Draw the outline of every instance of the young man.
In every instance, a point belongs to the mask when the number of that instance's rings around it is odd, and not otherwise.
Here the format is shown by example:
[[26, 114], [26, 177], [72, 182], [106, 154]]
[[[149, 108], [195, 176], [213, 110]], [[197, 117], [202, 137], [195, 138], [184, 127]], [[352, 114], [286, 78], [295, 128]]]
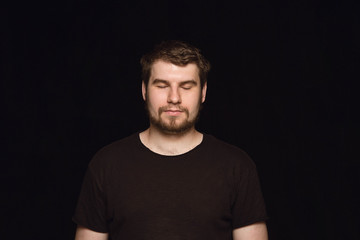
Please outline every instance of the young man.
[[78, 224], [75, 240], [101, 239], [124, 240], [169, 240], [173, 239], [196, 240], [226, 239], [245, 240], [267, 240], [267, 234], [265, 222], [267, 217], [255, 166], [251, 159], [240, 149], [223, 142], [209, 135], [198, 132], [195, 128], [201, 106], [206, 97], [207, 83], [207, 74], [211, 66], [197, 48], [181, 41], [168, 41], [157, 45], [153, 51], [143, 56], [141, 60], [143, 71], [142, 93], [150, 120], [150, 125], [148, 129], [111, 144], [100, 150], [91, 161], [86, 174], [73, 220]]

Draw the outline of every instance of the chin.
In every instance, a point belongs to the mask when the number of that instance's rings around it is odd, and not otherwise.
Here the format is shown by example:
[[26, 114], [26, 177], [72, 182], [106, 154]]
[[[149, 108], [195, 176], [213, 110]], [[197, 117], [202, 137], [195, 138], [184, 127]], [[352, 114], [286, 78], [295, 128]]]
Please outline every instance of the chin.
[[153, 126], [157, 128], [159, 131], [169, 135], [179, 135], [189, 132], [192, 128], [193, 130], [194, 126], [193, 122], [184, 122], [180, 124], [170, 124], [162, 122], [153, 122]]

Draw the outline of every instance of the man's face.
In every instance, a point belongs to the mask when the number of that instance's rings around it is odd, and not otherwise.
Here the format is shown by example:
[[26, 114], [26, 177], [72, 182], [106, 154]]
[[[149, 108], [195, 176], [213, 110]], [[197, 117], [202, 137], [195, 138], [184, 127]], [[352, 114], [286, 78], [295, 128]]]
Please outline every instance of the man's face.
[[197, 64], [189, 64], [185, 66], [179, 66], [159, 60], [152, 65], [151, 74], [148, 85], [142, 84], [142, 92], [144, 100], [145, 100], [150, 120], [150, 125], [167, 134], [177, 134], [185, 132], [188, 130], [193, 129], [198, 116], [201, 104], [205, 101], [206, 91], [207, 87], [205, 83], [202, 89], [201, 87]]

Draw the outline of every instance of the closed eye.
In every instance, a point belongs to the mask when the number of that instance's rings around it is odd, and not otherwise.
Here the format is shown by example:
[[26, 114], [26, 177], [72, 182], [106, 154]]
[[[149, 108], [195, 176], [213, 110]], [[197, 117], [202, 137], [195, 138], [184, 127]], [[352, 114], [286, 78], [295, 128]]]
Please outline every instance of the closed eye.
[[195, 81], [191, 80], [190, 81], [186, 81], [181, 84], [181, 88], [186, 89], [184, 90], [189, 90], [193, 87], [197, 85], [197, 83]]
[[191, 86], [182, 86], [182, 89], [187, 90], [189, 90], [193, 87]]
[[169, 83], [167, 81], [159, 79], [155, 79], [152, 84], [158, 88], [165, 88], [169, 86]]
[[166, 85], [158, 85], [155, 87], [163, 89], [164, 88], [169, 87]]

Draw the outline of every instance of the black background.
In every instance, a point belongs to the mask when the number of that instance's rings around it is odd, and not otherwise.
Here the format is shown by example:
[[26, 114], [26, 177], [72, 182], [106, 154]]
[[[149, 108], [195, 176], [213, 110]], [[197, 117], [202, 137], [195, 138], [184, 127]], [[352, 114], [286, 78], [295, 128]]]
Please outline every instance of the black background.
[[71, 220], [86, 167], [93, 154], [103, 146], [147, 127], [147, 120], [142, 103], [139, 58], [156, 43], [168, 39], [181, 39], [198, 46], [213, 65], [209, 78], [207, 99], [198, 125], [198, 129], [245, 149], [257, 164], [270, 218], [268, 224], [270, 239], [360, 239], [359, 202], [359, 160], [354, 140], [359, 132], [355, 83], [358, 79], [355, 75], [359, 68], [359, 18], [358, 3], [342, 1], [270, 1], [258, 0], [233, 3], [224, 1], [183, 2], [169, 1], [65, 1], [17, 1], [1, 8], [1, 139], [2, 143], [1, 162], [1, 235], [3, 239], [73, 239], [76, 226]]

